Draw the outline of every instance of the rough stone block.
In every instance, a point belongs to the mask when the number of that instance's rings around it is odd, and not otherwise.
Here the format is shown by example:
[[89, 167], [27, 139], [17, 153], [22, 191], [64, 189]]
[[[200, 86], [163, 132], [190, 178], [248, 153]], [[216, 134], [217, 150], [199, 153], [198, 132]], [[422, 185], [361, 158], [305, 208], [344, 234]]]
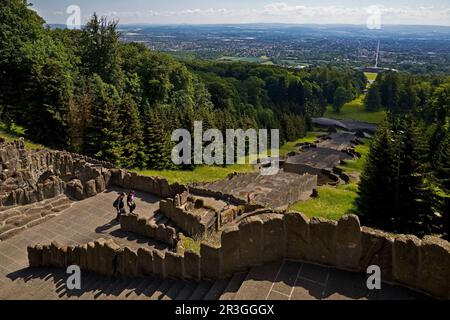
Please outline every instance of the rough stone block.
[[96, 185], [96, 181], [94, 180], [90, 180], [86, 182], [85, 187], [85, 192], [87, 197], [92, 197], [96, 195], [97, 194]]
[[166, 276], [170, 278], [172, 278], [183, 279], [184, 277], [183, 257], [173, 252], [168, 251], [165, 256], [165, 260]]
[[122, 248], [124, 249], [118, 251], [117, 253], [116, 274], [127, 277], [134, 277], [138, 275], [138, 256], [136, 251], [131, 249], [127, 247]]
[[137, 256], [138, 274], [146, 276], [154, 274], [153, 273], [153, 253], [150, 249], [146, 248], [139, 248], [137, 252]]
[[416, 237], [412, 235], [400, 235], [395, 238], [394, 244], [393, 257], [393, 270], [394, 280], [403, 283], [412, 287], [416, 285], [418, 273], [419, 261], [419, 249], [421, 244], [421, 240]]
[[123, 179], [124, 175], [124, 171], [120, 169], [109, 169], [109, 171], [111, 175], [110, 183], [111, 185], [122, 186]]
[[97, 254], [98, 263], [97, 272], [102, 275], [109, 276], [113, 276], [115, 272], [117, 255], [121, 247], [114, 243], [114, 241], [110, 239], [106, 241], [102, 239], [95, 240], [95, 247]]
[[103, 175], [99, 175], [99, 176], [95, 178], [95, 188], [97, 193], [100, 193], [104, 191], [106, 187], [106, 184]]
[[88, 244], [87, 242], [86, 261], [86, 266], [88, 270], [93, 271], [97, 271], [98, 267], [98, 260], [96, 255], [95, 244], [94, 242], [89, 242]]
[[443, 298], [445, 299], [449, 297], [447, 295], [450, 291], [450, 243], [437, 237], [427, 236], [422, 240], [420, 248], [418, 277], [417, 282], [417, 286], [421, 289], [437, 297]]
[[138, 215], [134, 214], [122, 214], [120, 219], [121, 229], [125, 231], [134, 232], [138, 229], [137, 222], [139, 218]]
[[165, 261], [165, 253], [159, 250], [155, 250], [154, 252], [153, 250], [153, 270], [154, 274], [158, 275], [163, 278], [166, 278]]
[[270, 214], [266, 215], [262, 215], [261, 218], [263, 222], [263, 246], [262, 250], [263, 256], [263, 262], [268, 262], [282, 260], [285, 255], [286, 241], [286, 233], [284, 229], [283, 215], [279, 214]]
[[322, 264], [331, 265], [335, 265], [336, 257], [336, 245], [337, 223], [333, 221], [321, 218], [312, 218], [309, 225], [310, 229], [310, 244], [309, 261], [316, 262]]
[[40, 267], [43, 265], [42, 262], [42, 246], [38, 245], [34, 246], [29, 246], [27, 247], [29, 266], [32, 267]]
[[263, 249], [262, 241], [263, 237], [262, 233], [263, 227], [263, 222], [258, 216], [252, 216], [242, 221], [239, 226], [240, 232], [240, 250], [239, 254], [241, 259], [241, 265], [247, 267], [259, 265], [263, 263], [262, 256], [262, 247]]
[[151, 220], [147, 220], [147, 222], [145, 228], [145, 236], [151, 238], [156, 238], [156, 231], [158, 226], [157, 226], [155, 222]]
[[60, 244], [55, 241], [53, 241], [50, 246], [51, 256], [51, 265], [57, 267], [64, 267], [65, 265], [65, 255], [63, 249], [63, 248]]
[[184, 252], [184, 272], [185, 278], [191, 278], [189, 279], [199, 280], [201, 275], [200, 270], [200, 255], [197, 253], [189, 250]]
[[243, 269], [241, 265], [240, 253], [239, 246], [240, 248], [239, 230], [238, 226], [234, 226], [226, 228], [222, 231], [221, 238], [222, 253], [223, 265], [223, 272], [225, 276], [230, 276], [234, 273]]
[[310, 232], [309, 229], [309, 219], [304, 214], [296, 212], [287, 212], [283, 217], [285, 223], [286, 233], [286, 257], [289, 258], [299, 260], [306, 260], [309, 256], [308, 251], [309, 253]]
[[360, 221], [356, 215], [345, 215], [338, 221], [337, 230], [336, 255], [336, 266], [343, 269], [358, 271], [360, 270], [360, 263], [362, 248]]
[[66, 185], [66, 192], [69, 197], [76, 200], [83, 200], [84, 198], [84, 189], [83, 185], [80, 180], [76, 179], [69, 181]]
[[205, 243], [201, 243], [200, 248], [200, 255], [201, 259], [200, 263], [201, 273], [202, 279], [219, 279], [222, 275], [222, 265], [221, 248], [213, 246], [210, 244]]
[[394, 239], [390, 235], [384, 232], [366, 227], [362, 227], [362, 246], [360, 264], [361, 271], [365, 271], [370, 265], [376, 265], [380, 267], [383, 281], [393, 281], [392, 270], [392, 260]]

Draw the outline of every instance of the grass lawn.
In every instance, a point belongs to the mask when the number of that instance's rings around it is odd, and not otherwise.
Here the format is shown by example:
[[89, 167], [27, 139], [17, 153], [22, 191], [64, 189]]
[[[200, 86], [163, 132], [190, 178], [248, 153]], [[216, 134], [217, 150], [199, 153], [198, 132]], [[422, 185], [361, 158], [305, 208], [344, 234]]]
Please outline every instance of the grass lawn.
[[170, 170], [149, 170], [135, 171], [140, 174], [150, 176], [157, 176], [165, 178], [171, 183], [177, 182], [181, 184], [185, 184], [197, 182], [211, 182], [224, 179], [230, 174], [235, 172], [240, 173], [244, 173], [253, 172], [254, 170], [253, 166], [249, 164], [235, 164], [224, 167], [218, 166], [201, 166], [197, 167], [193, 170], [188, 171]]
[[363, 100], [364, 96], [363, 94], [356, 99], [344, 105], [339, 113], [334, 112], [331, 106], [328, 106], [324, 117], [340, 120], [345, 119], [349, 119], [367, 122], [376, 124], [380, 123], [384, 120], [386, 115], [385, 111], [365, 111], [364, 106]]
[[[338, 185], [337, 187], [325, 186], [318, 187], [318, 197], [295, 203], [289, 207], [290, 210], [302, 212], [309, 217], [321, 217], [334, 220], [338, 220], [342, 215], [355, 212], [355, 207], [354, 202], [357, 197], [358, 186], [356, 182], [351, 182], [344, 185]], [[346, 173], [356, 173], [358, 174], [362, 172], [370, 146], [370, 139], [364, 139], [364, 144], [356, 146], [355, 150], [362, 154], [361, 158], [347, 161], [344, 165], [338, 166]]]
[[[23, 137], [25, 133], [24, 129], [20, 127], [13, 124], [12, 128], [8, 131], [3, 123], [1, 123], [0, 126], [0, 137], [5, 139], [7, 142], [11, 142], [20, 138], [21, 137]], [[46, 147], [40, 144], [37, 144], [25, 139], [25, 147], [28, 149], [32, 150], [41, 149], [45, 149]]]
[[369, 147], [370, 140], [368, 139], [364, 139], [364, 144], [355, 146], [355, 151], [359, 152], [361, 154], [361, 158], [357, 158], [353, 160], [346, 160], [344, 165], [340, 165], [339, 168], [343, 169], [345, 173], [355, 172], [360, 173], [363, 171], [366, 158], [369, 153], [369, 151], [370, 145]]
[[377, 73], [364, 72], [366, 73], [364, 73], [366, 77], [369, 81], [375, 81], [377, 77]]
[[299, 143], [306, 142], [312, 143], [317, 140], [318, 137], [322, 135], [326, 135], [326, 133], [324, 132], [308, 132], [306, 136], [306, 137], [301, 138], [294, 141], [285, 143], [282, 147], [281, 145], [279, 152], [280, 156], [285, 156], [289, 153], [293, 151], [298, 151], [298, 147], [294, 147]]
[[336, 186], [338, 187], [325, 186], [318, 188], [318, 197], [309, 199], [305, 201], [298, 202], [290, 206], [289, 210], [301, 212], [310, 217], [321, 217], [334, 220], [337, 220], [345, 214], [354, 212], [354, 201], [357, 196], [357, 185], [353, 183], [349, 184], [343, 185]]

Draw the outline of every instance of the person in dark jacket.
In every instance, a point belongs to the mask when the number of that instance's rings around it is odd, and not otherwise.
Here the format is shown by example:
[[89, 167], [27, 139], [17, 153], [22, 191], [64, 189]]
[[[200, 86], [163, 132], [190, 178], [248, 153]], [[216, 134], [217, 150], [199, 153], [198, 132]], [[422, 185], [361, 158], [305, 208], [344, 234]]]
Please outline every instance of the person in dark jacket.
[[135, 198], [136, 194], [135, 191], [131, 191], [128, 193], [127, 200], [127, 204], [129, 208], [131, 215], [133, 212], [136, 208]]
[[125, 206], [124, 201], [126, 194], [122, 192], [116, 200], [115, 199], [114, 206], [117, 210], [117, 214], [116, 221], [119, 222], [120, 220], [121, 214], [125, 213], [124, 206]]

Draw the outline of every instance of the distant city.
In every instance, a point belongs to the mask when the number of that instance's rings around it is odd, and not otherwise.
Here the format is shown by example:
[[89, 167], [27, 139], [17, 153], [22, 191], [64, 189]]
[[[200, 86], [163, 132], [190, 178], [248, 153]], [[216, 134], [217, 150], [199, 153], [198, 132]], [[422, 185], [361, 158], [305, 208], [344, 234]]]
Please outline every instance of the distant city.
[[294, 68], [301, 68], [312, 65], [331, 65], [361, 67], [371, 67], [375, 65], [378, 42], [380, 42], [378, 67], [397, 69], [417, 73], [441, 72], [446, 73], [450, 71], [450, 27], [436, 26], [385, 26], [379, 30], [368, 30], [366, 26], [348, 25], [315, 25], [247, 24], [245, 25], [120, 25], [121, 39], [126, 42], [139, 42], [156, 51], [167, 52], [183, 60], [203, 59], [252, 62], [256, 63], [281, 65]]

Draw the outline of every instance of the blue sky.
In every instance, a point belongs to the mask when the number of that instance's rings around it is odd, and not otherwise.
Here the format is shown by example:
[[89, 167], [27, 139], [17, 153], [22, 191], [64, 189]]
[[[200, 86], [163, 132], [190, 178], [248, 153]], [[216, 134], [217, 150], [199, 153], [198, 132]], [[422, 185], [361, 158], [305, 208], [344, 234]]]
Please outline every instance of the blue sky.
[[450, 25], [450, 0], [342, 0], [338, 1], [322, 0], [211, 0], [106, 0], [30, 0], [33, 4], [34, 9], [50, 23], [65, 23], [69, 15], [66, 11], [70, 5], [76, 5], [80, 8], [83, 22], [94, 12], [116, 18], [123, 24], [138, 23], [164, 24], [185, 23], [202, 24], [209, 23], [246, 23], [267, 22], [332, 24], [337, 23], [364, 24], [371, 15], [380, 13], [381, 22], [385, 24], [446, 25]]

